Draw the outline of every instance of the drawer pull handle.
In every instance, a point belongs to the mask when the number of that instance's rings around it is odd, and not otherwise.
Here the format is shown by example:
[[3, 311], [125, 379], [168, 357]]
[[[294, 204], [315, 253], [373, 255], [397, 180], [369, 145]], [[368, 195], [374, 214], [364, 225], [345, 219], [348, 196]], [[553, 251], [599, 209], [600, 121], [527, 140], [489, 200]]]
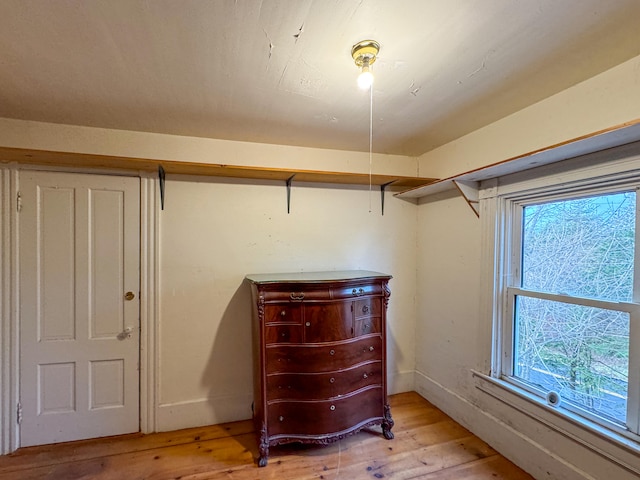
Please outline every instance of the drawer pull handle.
[[336, 409], [335, 405], [331, 405], [330, 408], [331, 411], [335, 411], [335, 407]]
[[280, 420], [282, 422], [284, 419], [283, 415], [282, 417], [281, 415], [279, 418], [279, 422]]
[[284, 310], [282, 310], [280, 314], [282, 317], [286, 316], [286, 311]]
[[310, 322], [306, 322], [305, 324], [308, 328], [311, 324]]
[[362, 312], [365, 314], [369, 313], [369, 309], [370, 310], [368, 305], [364, 305], [362, 308]]
[[331, 377], [330, 379], [330, 383], [332, 383], [332, 384], [335, 382], [335, 378]]
[[333, 356], [335, 354], [335, 350], [331, 349], [329, 353]]
[[281, 335], [283, 338], [286, 337], [286, 332], [283, 332]]
[[369, 330], [370, 329], [370, 325], [368, 324], [364, 324], [364, 328], [365, 330]]
[[368, 377], [367, 373], [364, 373], [363, 378], [365, 379], [369, 378]]
[[374, 351], [374, 347], [372, 346], [370, 346], [369, 349], [369, 351]]
[[303, 300], [305, 295], [304, 294], [303, 292], [297, 292], [299, 293], [293, 292], [291, 293], [290, 294], [290, 299], [294, 301], [301, 301]]
[[362, 288], [356, 289], [354, 288], [352, 291], [352, 295], [355, 296], [360, 296], [364, 294], [365, 293], [363, 289]]

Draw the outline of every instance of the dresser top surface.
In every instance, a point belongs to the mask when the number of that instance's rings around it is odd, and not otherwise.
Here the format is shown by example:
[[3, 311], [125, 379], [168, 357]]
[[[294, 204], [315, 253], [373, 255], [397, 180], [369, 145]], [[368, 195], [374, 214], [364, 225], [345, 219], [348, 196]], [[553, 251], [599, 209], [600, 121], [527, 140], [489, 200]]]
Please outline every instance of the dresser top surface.
[[347, 271], [332, 271], [310, 272], [275, 273], [255, 274], [251, 274], [244, 277], [249, 281], [256, 284], [275, 283], [295, 283], [299, 282], [310, 283], [334, 282], [367, 279], [392, 279], [391, 275], [378, 272], [362, 270], [349, 270]]

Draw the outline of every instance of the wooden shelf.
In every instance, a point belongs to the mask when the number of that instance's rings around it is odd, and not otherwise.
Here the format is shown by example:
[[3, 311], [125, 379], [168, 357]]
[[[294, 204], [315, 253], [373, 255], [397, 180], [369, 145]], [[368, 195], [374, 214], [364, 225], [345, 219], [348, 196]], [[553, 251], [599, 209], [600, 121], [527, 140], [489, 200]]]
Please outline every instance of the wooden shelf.
[[[350, 173], [241, 166], [232, 166], [221, 164], [208, 164], [192, 162], [158, 160], [150, 159], [37, 150], [0, 147], [0, 162], [15, 162], [23, 164], [101, 168], [156, 172], [161, 165], [167, 174], [183, 174], [265, 180], [287, 181], [294, 177], [294, 182], [321, 183], [351, 185], [369, 185], [369, 174]], [[433, 182], [438, 179], [375, 174], [371, 176], [371, 184], [396, 189], [403, 189], [419, 187]]]
[[477, 215], [479, 216], [478, 203], [478, 189], [481, 181], [522, 171], [554, 163], [571, 158], [635, 142], [640, 140], [640, 118], [633, 121], [602, 130], [514, 157], [483, 167], [394, 194], [400, 198], [423, 198], [443, 192], [457, 189]]

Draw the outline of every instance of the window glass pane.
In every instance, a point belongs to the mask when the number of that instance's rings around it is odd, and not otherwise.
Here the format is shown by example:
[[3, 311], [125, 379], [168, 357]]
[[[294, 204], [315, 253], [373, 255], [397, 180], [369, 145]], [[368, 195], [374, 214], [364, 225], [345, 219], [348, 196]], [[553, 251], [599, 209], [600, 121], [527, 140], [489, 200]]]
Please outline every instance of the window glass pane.
[[598, 415], [606, 417], [624, 424], [626, 419], [629, 347], [629, 315], [626, 313], [527, 297], [520, 296], [516, 298], [514, 366], [514, 376], [547, 391], [554, 391], [560, 394], [563, 402], [570, 402]]
[[636, 192], [623, 192], [584, 198], [558, 201], [525, 207], [523, 215], [522, 270], [522, 287], [530, 290], [615, 301], [632, 301]]

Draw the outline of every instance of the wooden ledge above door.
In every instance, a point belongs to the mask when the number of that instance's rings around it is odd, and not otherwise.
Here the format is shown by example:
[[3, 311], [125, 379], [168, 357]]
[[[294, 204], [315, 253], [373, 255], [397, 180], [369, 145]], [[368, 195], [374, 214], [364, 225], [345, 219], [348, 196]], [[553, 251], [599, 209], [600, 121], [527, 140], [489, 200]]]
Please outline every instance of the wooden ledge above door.
[[[156, 172], [161, 165], [167, 174], [179, 174], [282, 181], [290, 180], [294, 176], [295, 182], [319, 183], [350, 185], [369, 185], [370, 179], [369, 174], [307, 170], [287, 169], [202, 163], [113, 156], [14, 148], [0, 147], [0, 162], [4, 163], [15, 162], [21, 164], [108, 169]], [[439, 180], [432, 178], [372, 174], [371, 185], [402, 189], [417, 188]]]

